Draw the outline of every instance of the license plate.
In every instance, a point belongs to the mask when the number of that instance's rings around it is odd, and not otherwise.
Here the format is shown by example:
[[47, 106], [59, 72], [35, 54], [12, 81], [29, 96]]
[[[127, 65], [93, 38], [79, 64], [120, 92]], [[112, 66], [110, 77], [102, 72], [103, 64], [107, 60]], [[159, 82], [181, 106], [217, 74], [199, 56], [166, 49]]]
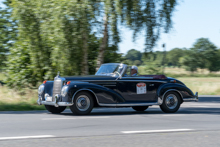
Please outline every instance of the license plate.
[[45, 100], [51, 102], [52, 101], [52, 97], [45, 97]]

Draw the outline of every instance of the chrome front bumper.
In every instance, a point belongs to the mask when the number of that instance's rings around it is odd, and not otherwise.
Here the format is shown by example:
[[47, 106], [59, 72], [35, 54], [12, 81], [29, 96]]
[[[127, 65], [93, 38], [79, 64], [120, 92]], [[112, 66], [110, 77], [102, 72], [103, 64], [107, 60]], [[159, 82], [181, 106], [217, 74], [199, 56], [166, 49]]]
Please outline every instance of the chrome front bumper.
[[49, 105], [57, 107], [62, 106], [72, 106], [73, 104], [74, 103], [68, 102], [57, 102], [57, 97], [55, 97], [55, 101], [42, 101], [42, 99], [40, 96], [37, 101], [38, 104], [40, 105], [44, 104], [42, 105]]
[[186, 102], [196, 101], [196, 103], [199, 99], [198, 96], [198, 92], [196, 92], [193, 98], [183, 98], [183, 101]]

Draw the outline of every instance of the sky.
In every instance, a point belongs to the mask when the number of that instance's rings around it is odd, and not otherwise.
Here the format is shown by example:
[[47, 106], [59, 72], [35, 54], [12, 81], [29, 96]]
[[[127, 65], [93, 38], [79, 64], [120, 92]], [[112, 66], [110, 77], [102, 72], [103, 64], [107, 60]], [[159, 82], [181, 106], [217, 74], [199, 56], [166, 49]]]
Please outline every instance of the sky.
[[[156, 46], [152, 49], [155, 51], [163, 51], [162, 44], [165, 43], [166, 45], [166, 50], [168, 51], [176, 47], [181, 48], [188, 48], [192, 47], [196, 40], [202, 37], [207, 38], [219, 48], [220, 48], [220, 7], [219, 9], [220, 4], [220, 0], [179, 0], [179, 4], [177, 5], [172, 17], [173, 23], [173, 27], [171, 31], [167, 34], [162, 33], [159, 40]], [[124, 53], [125, 55], [127, 51], [131, 49], [135, 49], [144, 52], [145, 45], [145, 38], [143, 34], [138, 36], [135, 42], [132, 41], [132, 31], [122, 26], [120, 34], [122, 40], [119, 44], [119, 53]], [[0, 0], [0, 4], [1, 2], [4, 0]]]
[[[166, 45], [166, 49], [167, 51], [177, 47], [180, 48], [191, 48], [197, 39], [202, 37], [207, 38], [219, 48], [220, 48], [220, 0], [181, 0], [176, 7], [176, 9], [173, 14], [172, 21], [173, 19], [173, 27], [171, 31], [167, 34], [162, 33], [156, 47], [154, 47], [153, 51], [163, 51], [162, 44], [165, 43]], [[121, 36], [123, 41], [119, 45], [119, 53], [126, 53], [130, 49], [135, 49], [143, 52], [145, 47], [145, 40], [144, 35], [140, 35], [136, 42], [132, 42], [132, 33], [129, 29], [123, 28]]]

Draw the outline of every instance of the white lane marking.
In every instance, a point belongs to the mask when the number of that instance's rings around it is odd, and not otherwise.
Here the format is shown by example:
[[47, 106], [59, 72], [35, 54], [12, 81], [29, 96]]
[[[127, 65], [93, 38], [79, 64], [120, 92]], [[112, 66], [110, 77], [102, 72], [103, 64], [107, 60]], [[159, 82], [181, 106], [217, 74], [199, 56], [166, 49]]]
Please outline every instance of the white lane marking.
[[107, 118], [111, 118], [109, 117], [73, 117], [75, 118], [70, 117], [67, 117], [63, 118], [42, 118], [42, 120], [63, 120], [76, 119], [96, 119]]
[[156, 133], [171, 132], [178, 132], [187, 131], [191, 131], [194, 129], [170, 129], [168, 130], [147, 130], [133, 131], [121, 131], [121, 133], [129, 134], [140, 133]]
[[43, 138], [51, 138], [56, 136], [50, 135], [40, 135], [38, 136], [24, 136], [10, 137], [0, 137], [0, 140], [9, 140], [22, 139], [30, 139]]

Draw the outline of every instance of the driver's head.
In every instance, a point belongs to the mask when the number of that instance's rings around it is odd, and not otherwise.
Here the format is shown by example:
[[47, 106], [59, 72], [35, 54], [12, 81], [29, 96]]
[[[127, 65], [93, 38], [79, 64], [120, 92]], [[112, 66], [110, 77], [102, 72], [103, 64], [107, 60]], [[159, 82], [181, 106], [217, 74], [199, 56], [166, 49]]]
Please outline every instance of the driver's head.
[[131, 69], [131, 76], [136, 73], [138, 72], [138, 67], [136, 66], [132, 66]]

